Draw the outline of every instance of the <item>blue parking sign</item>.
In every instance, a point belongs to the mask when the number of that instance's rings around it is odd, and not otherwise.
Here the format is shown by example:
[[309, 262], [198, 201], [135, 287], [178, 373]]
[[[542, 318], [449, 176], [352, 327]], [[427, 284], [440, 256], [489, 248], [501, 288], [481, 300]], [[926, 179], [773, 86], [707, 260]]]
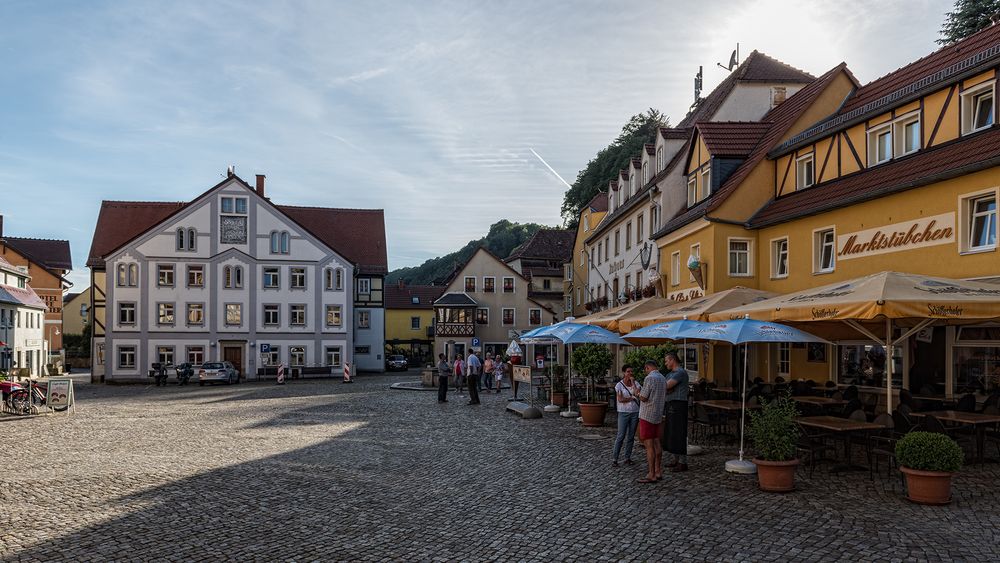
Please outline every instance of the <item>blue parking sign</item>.
[[269, 353], [270, 351], [270, 344], [261, 344], [260, 347], [260, 352], [263, 353]]
[[480, 347], [481, 343], [479, 338], [472, 338], [471, 346], [474, 348]]

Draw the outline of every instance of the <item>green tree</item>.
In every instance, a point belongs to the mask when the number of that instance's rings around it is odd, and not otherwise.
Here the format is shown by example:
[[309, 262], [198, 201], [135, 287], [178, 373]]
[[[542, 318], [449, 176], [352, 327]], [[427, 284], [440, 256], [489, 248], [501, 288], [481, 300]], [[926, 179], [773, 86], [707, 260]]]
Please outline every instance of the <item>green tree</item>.
[[470, 241], [459, 250], [443, 256], [427, 260], [419, 266], [397, 269], [387, 274], [386, 283], [392, 285], [401, 280], [410, 285], [425, 285], [435, 283], [442, 283], [453, 273], [456, 268], [461, 267], [478, 248], [483, 247], [501, 258], [506, 258], [516, 248], [528, 240], [543, 226], [533, 223], [525, 224], [513, 223], [504, 219], [493, 224], [485, 237]]
[[572, 354], [572, 368], [588, 380], [588, 399], [593, 396], [591, 391], [599, 380], [604, 377], [614, 360], [614, 356], [604, 344], [587, 343], [575, 348]]
[[667, 353], [677, 351], [676, 345], [670, 343], [667, 343], [656, 346], [648, 346], [633, 348], [624, 354], [623, 359], [623, 367], [632, 367], [634, 375], [639, 382], [643, 381], [645, 376], [644, 370], [644, 366], [647, 361], [655, 361], [659, 366], [663, 366], [664, 359]]
[[940, 31], [941, 37], [936, 42], [943, 45], [955, 43], [991, 25], [1000, 13], [1000, 0], [956, 0], [953, 10], [947, 13], [945, 21]]
[[608, 184], [631, 159], [640, 155], [644, 145], [648, 143], [654, 143], [659, 127], [669, 127], [669, 119], [656, 109], [650, 107], [646, 112], [635, 115], [625, 124], [617, 138], [608, 146], [600, 150], [584, 169], [579, 172], [576, 179], [565, 194], [561, 210], [567, 228], [575, 229], [581, 209], [598, 193], [605, 190]]

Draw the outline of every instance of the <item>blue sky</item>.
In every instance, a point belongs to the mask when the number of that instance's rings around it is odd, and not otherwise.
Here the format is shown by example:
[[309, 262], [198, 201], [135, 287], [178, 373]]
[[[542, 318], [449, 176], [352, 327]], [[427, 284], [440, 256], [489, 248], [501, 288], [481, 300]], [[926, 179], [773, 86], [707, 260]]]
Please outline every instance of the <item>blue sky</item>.
[[714, 64], [725, 61], [738, 41], [744, 54], [754, 48], [817, 75], [844, 60], [864, 83], [934, 50], [938, 30], [951, 1], [822, 2], [775, 0], [731, 2], [210, 2], [45, 2], [0, 0], [0, 212], [8, 235], [70, 239], [78, 291], [86, 285], [85, 263], [101, 199], [186, 201], [219, 181], [230, 163], [251, 184], [254, 173], [267, 173], [269, 197], [280, 204], [386, 208], [390, 268], [414, 265], [481, 236], [498, 218], [557, 225], [564, 187], [531, 153], [532, 148], [569, 181], [619, 130], [628, 117], [653, 105], [678, 122], [692, 101], [692, 77], [703, 64], [707, 91], [726, 74]]

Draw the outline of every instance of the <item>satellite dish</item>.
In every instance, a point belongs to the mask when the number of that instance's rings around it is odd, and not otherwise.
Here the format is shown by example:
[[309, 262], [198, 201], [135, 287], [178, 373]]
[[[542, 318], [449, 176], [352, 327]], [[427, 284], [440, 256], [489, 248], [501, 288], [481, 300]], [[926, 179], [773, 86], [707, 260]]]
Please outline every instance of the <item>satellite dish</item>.
[[733, 51], [732, 51], [728, 66], [720, 63], [716, 63], [719, 67], [731, 72], [735, 68], [739, 65], [739, 44], [737, 44], [737, 48]]

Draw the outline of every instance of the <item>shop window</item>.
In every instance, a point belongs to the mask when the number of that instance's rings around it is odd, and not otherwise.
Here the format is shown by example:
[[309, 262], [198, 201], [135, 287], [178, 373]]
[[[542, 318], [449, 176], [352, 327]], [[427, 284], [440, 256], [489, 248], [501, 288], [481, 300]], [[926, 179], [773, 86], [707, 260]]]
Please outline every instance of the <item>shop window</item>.
[[751, 260], [751, 241], [747, 239], [731, 239], [729, 242], [729, 275], [735, 277], [744, 277], [752, 275], [750, 266]]
[[772, 261], [772, 277], [777, 278], [784, 278], [788, 276], [788, 239], [781, 239], [772, 242], [772, 251], [771, 255]]
[[962, 120], [962, 130], [963, 134], [973, 133], [987, 128], [993, 125], [995, 119], [994, 110], [994, 82], [971, 88], [962, 94], [962, 104], [961, 108]]
[[[885, 348], [881, 345], [869, 342], [847, 343], [837, 346], [839, 358], [838, 367], [838, 384], [877, 387], [884, 390], [886, 385], [885, 377], [886, 359]], [[902, 365], [904, 346], [895, 346], [893, 357], [893, 386], [899, 388], [902, 384]], [[901, 333], [895, 328], [893, 338], [898, 338]]]
[[833, 228], [824, 230], [818, 231], [814, 234], [815, 239], [814, 244], [814, 273], [828, 273], [834, 271], [835, 267], [835, 236]]
[[815, 159], [813, 153], [805, 156], [801, 157], [796, 160], [796, 189], [804, 189], [810, 187], [815, 183], [814, 170]]
[[777, 370], [779, 375], [786, 376], [790, 375], [791, 353], [791, 345], [788, 343], [778, 343], [777, 348]]

